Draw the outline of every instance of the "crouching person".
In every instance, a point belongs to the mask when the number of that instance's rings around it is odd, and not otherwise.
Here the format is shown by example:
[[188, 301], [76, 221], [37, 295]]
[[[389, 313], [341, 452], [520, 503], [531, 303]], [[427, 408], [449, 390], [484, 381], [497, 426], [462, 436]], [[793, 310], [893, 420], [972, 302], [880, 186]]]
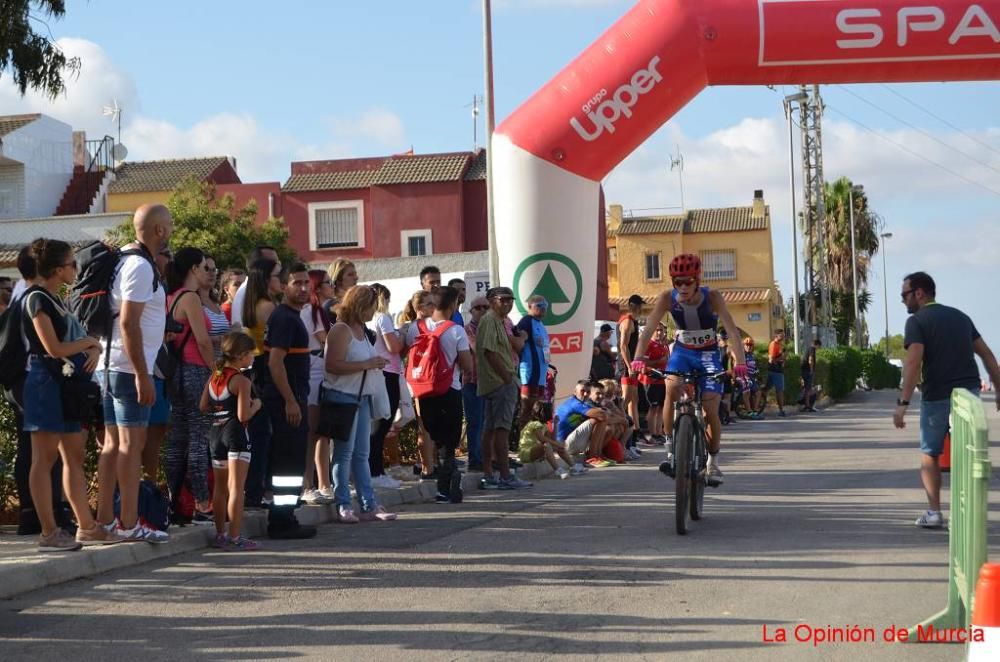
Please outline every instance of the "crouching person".
[[[519, 444], [519, 458], [524, 464], [545, 459], [560, 479], [569, 478], [570, 474], [568, 468], [575, 465], [566, 449], [566, 444], [554, 438], [547, 427], [552, 418], [552, 407], [550, 403], [538, 401], [533, 404], [528, 421], [521, 430]], [[559, 463], [560, 458], [565, 465]]]
[[[253, 364], [255, 344], [253, 339], [239, 331], [226, 334], [222, 341], [222, 356], [201, 396], [200, 407], [203, 412], [212, 414], [212, 425], [209, 436], [214, 477], [213, 507], [216, 535], [213, 546], [220, 549], [238, 551], [255, 551], [259, 544], [242, 536], [242, 520], [244, 504], [244, 490], [251, 457], [251, 447], [246, 424], [261, 410], [261, 401], [252, 396], [251, 381], [240, 372]], [[227, 513], [229, 522], [228, 534], [226, 530]]]
[[588, 400], [591, 384], [588, 380], [582, 380], [577, 383], [573, 396], [567, 399], [557, 410], [557, 440], [565, 443], [567, 452], [572, 458], [574, 463], [571, 474], [585, 473], [584, 457], [588, 466], [609, 466], [601, 457], [604, 444], [608, 437], [606, 411], [588, 404]]

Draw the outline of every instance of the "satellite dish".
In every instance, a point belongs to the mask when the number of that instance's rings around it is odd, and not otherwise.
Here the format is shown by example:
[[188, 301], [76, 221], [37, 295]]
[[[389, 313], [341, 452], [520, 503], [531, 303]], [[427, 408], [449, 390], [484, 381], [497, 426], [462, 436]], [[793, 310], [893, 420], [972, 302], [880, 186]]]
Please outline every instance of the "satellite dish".
[[127, 148], [123, 144], [119, 143], [114, 145], [112, 152], [114, 159], [119, 162], [124, 161], [128, 154]]

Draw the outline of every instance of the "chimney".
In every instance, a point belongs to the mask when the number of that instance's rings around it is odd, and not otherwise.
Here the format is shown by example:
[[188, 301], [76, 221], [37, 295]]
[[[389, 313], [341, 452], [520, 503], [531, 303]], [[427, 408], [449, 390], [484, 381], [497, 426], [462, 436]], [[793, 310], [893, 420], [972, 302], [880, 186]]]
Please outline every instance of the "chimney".
[[619, 204], [613, 204], [609, 206], [609, 212], [606, 218], [606, 224], [608, 229], [614, 231], [620, 226], [623, 216], [623, 206]]
[[754, 191], [754, 196], [753, 200], [751, 217], [755, 219], [761, 219], [765, 217], [765, 203], [763, 190], [759, 189]]

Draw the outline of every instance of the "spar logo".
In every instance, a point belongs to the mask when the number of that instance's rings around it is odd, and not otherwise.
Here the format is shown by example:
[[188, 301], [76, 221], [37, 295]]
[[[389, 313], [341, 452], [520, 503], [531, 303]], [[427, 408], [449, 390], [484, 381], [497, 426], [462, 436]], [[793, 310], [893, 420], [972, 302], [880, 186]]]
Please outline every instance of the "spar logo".
[[[542, 322], [548, 327], [565, 323], [575, 314], [582, 300], [583, 292], [583, 279], [578, 265], [568, 256], [554, 252], [546, 252], [532, 255], [522, 261], [514, 271], [513, 286], [517, 308], [524, 315], [528, 314], [524, 302], [533, 295], [543, 296], [550, 305]], [[583, 352], [584, 334], [582, 330], [555, 333], [549, 328], [550, 350], [552, 354], [567, 354]]]
[[1000, 45], [1000, 34], [995, 23], [980, 5], [973, 4], [968, 6], [961, 18], [956, 22], [946, 25], [946, 15], [942, 8], [934, 6], [901, 7], [896, 13], [895, 20], [884, 21], [882, 11], [876, 8], [844, 9], [837, 14], [836, 21], [838, 30], [845, 35], [861, 35], [865, 36], [837, 40], [837, 46], [842, 49], [875, 49], [883, 43], [885, 36], [885, 27], [896, 32], [896, 46], [905, 47], [914, 32], [937, 32], [947, 30], [949, 45], [954, 46], [964, 38], [985, 37]]
[[633, 74], [630, 80], [615, 90], [609, 99], [607, 90], [603, 88], [593, 95], [589, 101], [581, 107], [586, 119], [583, 124], [575, 117], [570, 119], [570, 124], [580, 137], [589, 142], [596, 140], [607, 130], [612, 135], [615, 131], [615, 124], [622, 117], [631, 118], [633, 108], [641, 96], [651, 91], [663, 78], [656, 68], [661, 59], [655, 55], [646, 67], [640, 69]]

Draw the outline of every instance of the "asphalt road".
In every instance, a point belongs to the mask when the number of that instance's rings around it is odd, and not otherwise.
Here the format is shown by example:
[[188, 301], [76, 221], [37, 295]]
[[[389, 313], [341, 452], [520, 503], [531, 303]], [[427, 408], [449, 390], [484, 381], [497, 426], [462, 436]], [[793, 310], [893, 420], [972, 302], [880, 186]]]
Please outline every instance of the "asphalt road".
[[[883, 643], [885, 628], [912, 625], [945, 606], [948, 533], [916, 529], [911, 523], [925, 505], [917, 473], [916, 416], [905, 431], [894, 431], [889, 418], [893, 393], [869, 393], [817, 415], [764, 422], [740, 422], [728, 428], [723, 460], [727, 484], [706, 496], [706, 516], [686, 538], [673, 533], [672, 483], [655, 470], [663, 451], [647, 451], [642, 463], [602, 470], [565, 481], [546, 480], [527, 491], [475, 493], [460, 505], [409, 505], [396, 523], [323, 526], [317, 539], [304, 542], [270, 542], [258, 553], [199, 552], [55, 587], [0, 604], [0, 656], [5, 660], [33, 659], [254, 660], [292, 658], [334, 660], [682, 659], [701, 660], [964, 660], [963, 646]], [[873, 629], [879, 643], [796, 643], [795, 632], [854, 626]], [[783, 627], [790, 642], [766, 644], [764, 627], [772, 640]]]

